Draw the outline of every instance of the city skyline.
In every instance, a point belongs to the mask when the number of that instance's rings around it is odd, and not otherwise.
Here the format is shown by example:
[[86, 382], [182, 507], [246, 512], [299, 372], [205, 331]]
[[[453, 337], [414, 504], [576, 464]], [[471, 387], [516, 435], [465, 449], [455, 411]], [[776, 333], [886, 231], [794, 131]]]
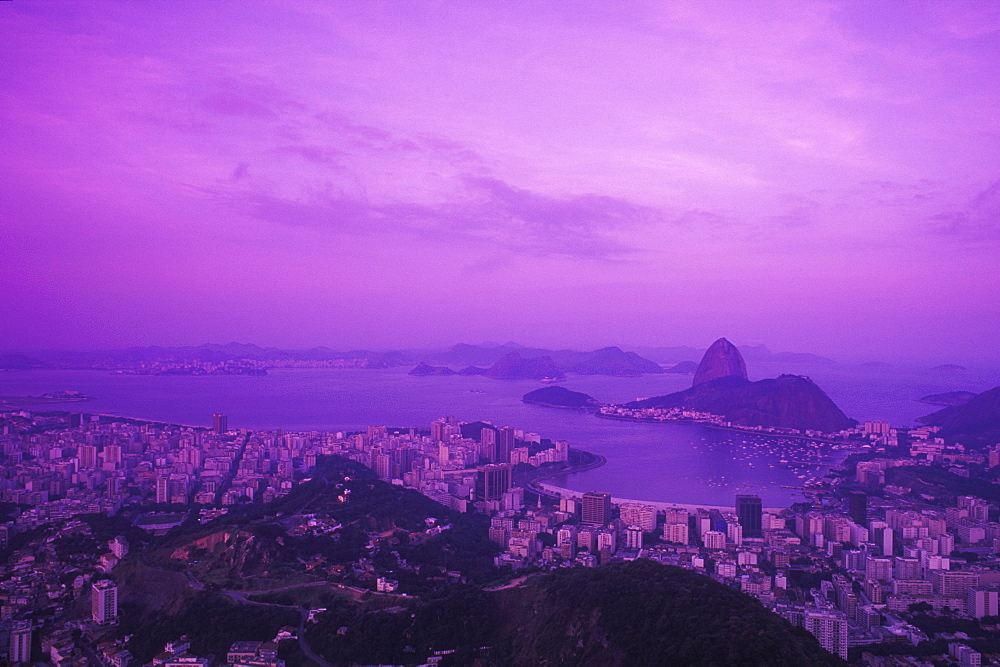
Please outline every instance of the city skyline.
[[855, 357], [988, 357], [998, 327], [997, 220], [1000, 210], [996, 108], [1000, 11], [991, 3], [913, 3], [906, 10], [838, 2], [739, 7], [721, 3], [544, 6], [528, 4], [333, 6], [317, 3], [214, 5], [13, 2], [0, 7], [8, 65], [0, 75], [0, 98], [9, 111], [0, 132], [6, 177], [0, 212], [5, 221], [3, 342], [9, 348], [99, 348], [240, 340], [285, 347], [418, 347], [484, 339], [592, 349], [606, 344], [695, 345], [723, 336], [777, 348]]

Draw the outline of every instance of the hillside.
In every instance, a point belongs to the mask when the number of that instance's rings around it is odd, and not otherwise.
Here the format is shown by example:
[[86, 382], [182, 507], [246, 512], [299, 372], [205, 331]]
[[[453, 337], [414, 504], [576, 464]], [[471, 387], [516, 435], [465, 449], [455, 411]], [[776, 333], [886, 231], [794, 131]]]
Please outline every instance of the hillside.
[[455, 650], [445, 664], [470, 664], [478, 656], [490, 656], [484, 665], [566, 665], [602, 667], [657, 665], [839, 665], [841, 661], [823, 650], [813, 637], [763, 608], [758, 602], [704, 576], [646, 559], [603, 567], [561, 570], [530, 579], [522, 586], [491, 592], [465, 586], [456, 586], [420, 600], [405, 613], [363, 614], [347, 605], [327, 611], [309, 631], [310, 643], [332, 662], [416, 664], [431, 651]]
[[675, 374], [694, 374], [698, 368], [698, 363], [690, 360], [678, 363], [666, 369], [666, 373]]
[[781, 374], [778, 378], [751, 382], [739, 376], [727, 376], [696, 385], [688, 390], [627, 403], [628, 408], [681, 408], [724, 416], [734, 423], [746, 426], [774, 427], [835, 432], [850, 427], [856, 422], [846, 416], [822, 390], [807, 377]]
[[484, 376], [500, 379], [529, 379], [558, 378], [563, 376], [562, 371], [558, 368], [550, 357], [546, 356], [531, 358], [524, 358], [517, 352], [512, 352], [491, 366], [486, 372]]
[[949, 441], [974, 446], [988, 446], [1000, 442], [1000, 385], [979, 394], [964, 404], [949, 407], [919, 418], [918, 421], [930, 425], [943, 427], [940, 435]]
[[440, 376], [455, 375], [457, 371], [445, 366], [432, 366], [422, 362], [409, 371], [407, 375], [416, 376]]
[[975, 392], [961, 391], [953, 391], [927, 395], [917, 400], [921, 402], [934, 405], [951, 406], [964, 405], [977, 396]]
[[597, 409], [601, 405], [597, 400], [585, 393], [572, 391], [560, 386], [548, 386], [526, 393], [522, 398], [522, 402], [552, 407], [580, 409]]
[[619, 348], [613, 346], [596, 350], [585, 358], [570, 365], [566, 368], [567, 372], [590, 375], [631, 376], [650, 374], [665, 373], [664, 369], [658, 364], [642, 357], [634, 352], [626, 352]]

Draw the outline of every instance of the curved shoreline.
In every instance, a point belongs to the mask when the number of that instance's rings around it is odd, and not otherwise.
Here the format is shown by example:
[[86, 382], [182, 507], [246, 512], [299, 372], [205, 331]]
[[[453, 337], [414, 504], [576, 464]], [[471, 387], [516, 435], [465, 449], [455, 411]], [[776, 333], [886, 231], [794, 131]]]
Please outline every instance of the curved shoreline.
[[[652, 506], [658, 510], [673, 509], [684, 509], [690, 511], [699, 509], [727, 511], [734, 510], [735, 506], [723, 506], [694, 503], [686, 503], [663, 501], [655, 501], [612, 497], [612, 502], [617, 504], [630, 503]], [[581, 498], [585, 493], [549, 484], [540, 484], [546, 495], [562, 498]], [[788, 508], [782, 507], [775, 507], [771, 508], [762, 508], [763, 511], [777, 512]]]
[[558, 493], [554, 493], [547, 490], [547, 485], [542, 484], [542, 481], [553, 478], [599, 468], [607, 463], [606, 457], [585, 450], [575, 449], [576, 452], [581, 452], [594, 459], [587, 463], [583, 463], [556, 471], [542, 471], [538, 474], [530, 476], [525, 482], [525, 487], [535, 493], [555, 498], [559, 498], [563, 497]]
[[841, 441], [818, 437], [798, 434], [776, 433], [735, 426], [725, 426], [695, 419], [672, 419], [668, 420], [651, 418], [643, 418], [612, 415], [596, 412], [594, 416], [604, 419], [644, 423], [667, 424], [690, 424], [720, 430], [756, 435], [764, 437], [797, 439], [828, 444], [837, 444]]

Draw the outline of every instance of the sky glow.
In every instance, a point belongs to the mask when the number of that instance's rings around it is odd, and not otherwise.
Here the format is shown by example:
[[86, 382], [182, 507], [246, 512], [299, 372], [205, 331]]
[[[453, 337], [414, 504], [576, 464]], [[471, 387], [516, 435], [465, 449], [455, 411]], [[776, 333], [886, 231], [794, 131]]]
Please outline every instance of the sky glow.
[[996, 358], [1000, 323], [1000, 5], [993, 2], [542, 3], [534, 2], [47, 2], [1, 2], [0, 135], [0, 285], [0, 348], [89, 347], [241, 341], [290, 347], [407, 347], [490, 340], [585, 348], [608, 344], [706, 345], [716, 338], [849, 357]]

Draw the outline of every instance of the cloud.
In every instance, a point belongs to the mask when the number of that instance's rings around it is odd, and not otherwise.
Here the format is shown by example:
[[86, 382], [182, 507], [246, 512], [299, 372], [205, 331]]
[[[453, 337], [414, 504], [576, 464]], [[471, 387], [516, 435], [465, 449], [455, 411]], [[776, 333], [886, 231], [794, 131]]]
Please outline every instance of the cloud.
[[940, 213], [931, 217], [925, 226], [926, 231], [939, 236], [970, 240], [1000, 240], [1000, 179], [975, 196], [963, 210]]
[[[294, 227], [306, 227], [333, 234], [407, 234], [444, 242], [480, 243], [517, 253], [538, 256], [566, 256], [578, 259], [616, 261], [641, 251], [641, 246], [623, 241], [623, 234], [668, 222], [682, 224], [708, 212], [695, 212], [671, 219], [661, 211], [614, 197], [591, 194], [557, 197], [514, 186], [500, 179], [471, 176], [463, 179], [455, 200], [434, 204], [406, 201], [376, 202], [339, 193], [314, 193], [298, 199], [279, 196], [269, 192], [238, 189], [233, 183], [211, 188], [189, 186], [189, 190], [217, 200], [246, 214], [270, 223]], [[248, 166], [242, 163], [233, 174], [247, 174]]]

